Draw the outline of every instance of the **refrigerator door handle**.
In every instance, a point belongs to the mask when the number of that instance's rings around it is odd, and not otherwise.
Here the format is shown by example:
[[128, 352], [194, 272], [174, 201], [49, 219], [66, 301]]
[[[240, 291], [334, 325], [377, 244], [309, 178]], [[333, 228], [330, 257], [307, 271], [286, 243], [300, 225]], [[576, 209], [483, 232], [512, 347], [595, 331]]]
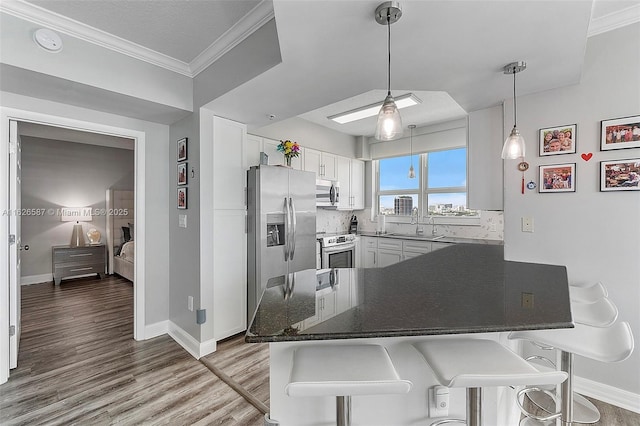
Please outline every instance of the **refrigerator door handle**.
[[289, 260], [289, 251], [290, 229], [290, 217], [288, 201], [287, 196], [284, 199], [284, 205], [285, 235], [284, 254], [284, 258], [285, 262]]
[[292, 225], [292, 235], [291, 242], [290, 259], [293, 260], [295, 252], [297, 235], [296, 236], [297, 230], [297, 223], [295, 206], [292, 198], [289, 198], [290, 208], [292, 219], [291, 221]]

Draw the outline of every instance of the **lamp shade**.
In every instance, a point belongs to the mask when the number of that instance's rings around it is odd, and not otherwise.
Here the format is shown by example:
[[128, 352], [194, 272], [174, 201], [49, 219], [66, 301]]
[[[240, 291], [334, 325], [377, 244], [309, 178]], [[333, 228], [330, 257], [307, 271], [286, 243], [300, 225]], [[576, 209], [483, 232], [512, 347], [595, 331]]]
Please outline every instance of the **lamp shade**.
[[396, 139], [402, 135], [402, 123], [401, 118], [393, 97], [389, 94], [386, 98], [378, 114], [378, 119], [376, 128], [375, 137], [378, 140], [387, 140], [385, 141]]
[[72, 221], [81, 222], [85, 222], [92, 221], [92, 209], [89, 207], [66, 207], [61, 209], [61, 221], [65, 222]]
[[510, 134], [505, 141], [502, 152], [502, 159], [514, 159], [521, 158], [525, 157], [525, 142], [518, 129], [514, 126]]

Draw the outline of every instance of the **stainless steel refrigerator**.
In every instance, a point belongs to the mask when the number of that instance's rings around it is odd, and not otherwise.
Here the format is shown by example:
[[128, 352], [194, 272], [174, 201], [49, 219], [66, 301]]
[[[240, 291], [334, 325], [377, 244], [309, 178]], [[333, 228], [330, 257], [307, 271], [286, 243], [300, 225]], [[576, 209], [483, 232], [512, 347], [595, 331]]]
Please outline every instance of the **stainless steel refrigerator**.
[[307, 269], [316, 269], [316, 220], [315, 173], [277, 166], [260, 165], [252, 167], [247, 171], [248, 245], [248, 265], [247, 320], [249, 325], [267, 282], [271, 278]]

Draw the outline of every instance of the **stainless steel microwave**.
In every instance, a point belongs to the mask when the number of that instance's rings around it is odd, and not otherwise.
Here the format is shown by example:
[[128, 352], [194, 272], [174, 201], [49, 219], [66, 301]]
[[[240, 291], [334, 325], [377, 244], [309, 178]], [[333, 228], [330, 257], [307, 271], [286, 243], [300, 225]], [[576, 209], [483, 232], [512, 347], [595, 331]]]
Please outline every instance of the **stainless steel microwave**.
[[336, 181], [327, 180], [323, 179], [316, 179], [316, 206], [322, 208], [337, 208], [339, 201], [339, 183]]

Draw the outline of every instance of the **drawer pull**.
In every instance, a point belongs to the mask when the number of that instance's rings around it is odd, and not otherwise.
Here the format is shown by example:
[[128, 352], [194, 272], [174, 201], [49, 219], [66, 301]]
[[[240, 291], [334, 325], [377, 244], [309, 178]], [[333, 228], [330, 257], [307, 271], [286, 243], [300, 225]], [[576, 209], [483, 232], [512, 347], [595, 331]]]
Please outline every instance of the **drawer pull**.
[[91, 270], [94, 268], [92, 267], [84, 267], [86, 268], [81, 268], [71, 269], [70, 272], [82, 271], [87, 270]]
[[69, 257], [78, 257], [91, 256], [94, 254], [92, 253], [84, 253], [82, 254], [70, 254]]

